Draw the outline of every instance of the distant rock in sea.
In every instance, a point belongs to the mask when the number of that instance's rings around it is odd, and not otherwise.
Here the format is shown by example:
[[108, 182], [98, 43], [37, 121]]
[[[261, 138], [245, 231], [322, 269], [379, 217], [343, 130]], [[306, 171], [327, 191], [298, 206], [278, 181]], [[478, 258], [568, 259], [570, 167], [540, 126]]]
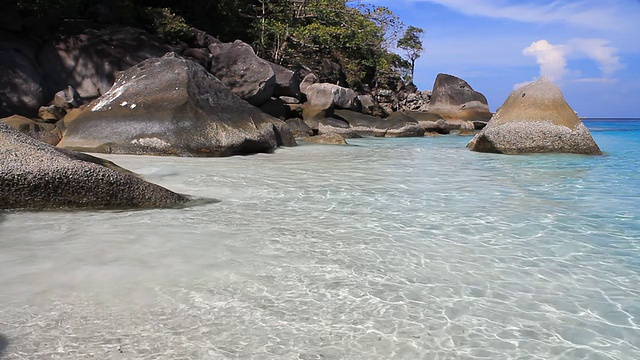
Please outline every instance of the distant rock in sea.
[[559, 88], [544, 77], [539, 80], [513, 91], [488, 123], [471, 141], [466, 147], [474, 151], [510, 154], [535, 153], [573, 153], [593, 155], [601, 154], [601, 151], [588, 130], [565, 100]]

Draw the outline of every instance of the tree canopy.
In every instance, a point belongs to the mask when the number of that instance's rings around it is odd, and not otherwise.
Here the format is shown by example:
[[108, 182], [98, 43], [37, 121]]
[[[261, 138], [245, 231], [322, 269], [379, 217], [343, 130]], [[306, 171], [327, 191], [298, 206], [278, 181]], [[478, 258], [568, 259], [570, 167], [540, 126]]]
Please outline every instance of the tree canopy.
[[416, 55], [409, 55], [409, 63], [390, 51], [396, 41], [400, 49], [412, 49], [417, 56], [422, 49], [418, 35], [418, 47], [407, 38], [407, 34], [419, 35], [415, 27], [409, 27], [402, 38], [398, 40], [404, 26], [398, 17], [386, 7], [362, 4], [358, 1], [340, 0], [118, 0], [18, 0], [18, 5], [21, 10], [47, 17], [90, 17], [96, 6], [107, 7], [113, 14], [113, 19], [133, 25], [141, 25], [164, 36], [169, 41], [186, 41], [190, 35], [189, 30], [192, 26], [207, 32], [223, 41], [242, 40], [252, 45], [259, 56], [276, 63], [292, 67], [306, 67], [320, 75], [321, 80], [356, 87], [365, 86], [380, 87], [391, 86], [399, 81], [410, 64], [412, 75]]
[[407, 60], [409, 61], [410, 67], [410, 80], [412, 83], [413, 80], [416, 60], [420, 57], [422, 52], [424, 51], [423, 47], [422, 38], [424, 30], [420, 28], [412, 26], [409, 26], [405, 31], [404, 35], [399, 39], [397, 43], [397, 47], [405, 51]]

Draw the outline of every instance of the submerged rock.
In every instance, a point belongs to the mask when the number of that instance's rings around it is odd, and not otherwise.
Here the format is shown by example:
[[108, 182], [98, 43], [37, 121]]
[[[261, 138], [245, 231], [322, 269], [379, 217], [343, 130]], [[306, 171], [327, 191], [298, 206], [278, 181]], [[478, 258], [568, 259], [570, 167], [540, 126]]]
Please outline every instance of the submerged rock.
[[345, 138], [339, 134], [323, 134], [309, 137], [306, 137], [302, 140], [306, 143], [324, 144], [335, 145], [347, 145]]
[[295, 146], [295, 141], [288, 127], [285, 123], [266, 114], [235, 95], [217, 79], [198, 64], [171, 53], [161, 58], [149, 59], [119, 74], [115, 84], [105, 95], [95, 100], [75, 119], [66, 124], [65, 134], [58, 146], [81, 151], [96, 152], [159, 155], [198, 156], [225, 156], [266, 152], [272, 152], [278, 145]]
[[602, 153], [588, 130], [565, 100], [559, 88], [543, 77], [539, 80], [514, 91], [510, 95], [491, 120], [471, 141], [466, 147], [474, 151], [510, 154], [555, 152], [560, 153], [575, 153], [593, 155]]
[[86, 208], [98, 209], [105, 208], [137, 208], [170, 207], [186, 203], [189, 198], [145, 181], [126, 171], [119, 171], [121, 168], [111, 162], [88, 155], [54, 147], [38, 141], [13, 129], [4, 123], [0, 123], [0, 209], [33, 209]]

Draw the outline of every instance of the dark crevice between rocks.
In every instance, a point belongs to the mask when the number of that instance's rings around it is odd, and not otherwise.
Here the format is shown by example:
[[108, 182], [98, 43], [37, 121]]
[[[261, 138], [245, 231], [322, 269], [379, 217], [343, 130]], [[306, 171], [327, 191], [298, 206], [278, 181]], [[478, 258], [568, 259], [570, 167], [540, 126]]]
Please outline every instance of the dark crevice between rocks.
[[93, 212], [118, 213], [123, 212], [154, 211], [184, 209], [203, 206], [220, 203], [220, 199], [199, 197], [183, 194], [180, 195], [184, 196], [189, 199], [182, 203], [170, 206], [156, 207], [126, 207], [116, 206], [88, 207], [84, 208], [80, 207], [74, 207], [44, 208], [40, 209], [34, 208], [26, 208], [0, 209], [0, 223], [6, 219], [6, 214], [17, 213], [41, 213], [45, 212], [62, 213]]
[[[0, 359], [3, 359], [5, 354], [5, 350], [8, 348], [9, 342], [8, 338], [5, 335], [1, 334], [0, 335]], [[1, 214], [0, 214], [0, 223], [2, 220], [3, 215]]]

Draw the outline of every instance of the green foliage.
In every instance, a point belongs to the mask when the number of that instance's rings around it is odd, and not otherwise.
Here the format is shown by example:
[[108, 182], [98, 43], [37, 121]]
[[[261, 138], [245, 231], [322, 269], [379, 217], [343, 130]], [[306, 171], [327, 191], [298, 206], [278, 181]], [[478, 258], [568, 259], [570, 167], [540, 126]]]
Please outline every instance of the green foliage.
[[424, 30], [420, 28], [412, 26], [409, 26], [405, 31], [403, 37], [399, 39], [397, 43], [397, 47], [405, 51], [407, 59], [410, 64], [410, 81], [414, 80], [413, 79], [415, 67], [415, 61], [420, 57], [422, 52], [424, 51], [422, 41], [422, 37], [424, 33]]
[[145, 20], [149, 21], [154, 31], [163, 36], [168, 42], [185, 41], [190, 40], [194, 35], [192, 27], [188, 25], [183, 17], [175, 14], [168, 8], [154, 8], [149, 7], [142, 9], [141, 14]]
[[[348, 85], [356, 87], [363, 83], [372, 84], [377, 76], [396, 75], [389, 59], [391, 45], [402, 27], [398, 17], [387, 8], [359, 5], [355, 7], [348, 6], [346, 0], [254, 0], [250, 7], [249, 16], [253, 19], [248, 36], [258, 55], [280, 64], [291, 65], [303, 64], [319, 72], [322, 79], [322, 72], [318, 57], [341, 65], [346, 71]], [[324, 79], [329, 82], [337, 79]]]
[[[357, 0], [145, 0], [100, 0], [109, 8], [117, 22], [141, 26], [162, 35], [169, 41], [188, 41], [193, 37], [192, 27], [199, 28], [226, 42], [239, 39], [251, 44], [258, 55], [268, 60], [287, 66], [306, 66], [319, 75], [322, 81], [338, 82], [346, 79], [347, 84], [356, 88], [363, 85], [376, 86], [393, 86], [393, 82], [397, 82], [410, 66], [390, 50], [398, 43], [404, 26], [398, 17], [386, 7], [360, 4]], [[43, 17], [78, 18], [91, 19], [91, 8], [97, 6], [95, 0], [18, 0], [18, 6], [23, 11]], [[142, 5], [162, 4], [162, 7], [147, 7]], [[339, 74], [338, 68], [344, 69], [347, 74]]]

